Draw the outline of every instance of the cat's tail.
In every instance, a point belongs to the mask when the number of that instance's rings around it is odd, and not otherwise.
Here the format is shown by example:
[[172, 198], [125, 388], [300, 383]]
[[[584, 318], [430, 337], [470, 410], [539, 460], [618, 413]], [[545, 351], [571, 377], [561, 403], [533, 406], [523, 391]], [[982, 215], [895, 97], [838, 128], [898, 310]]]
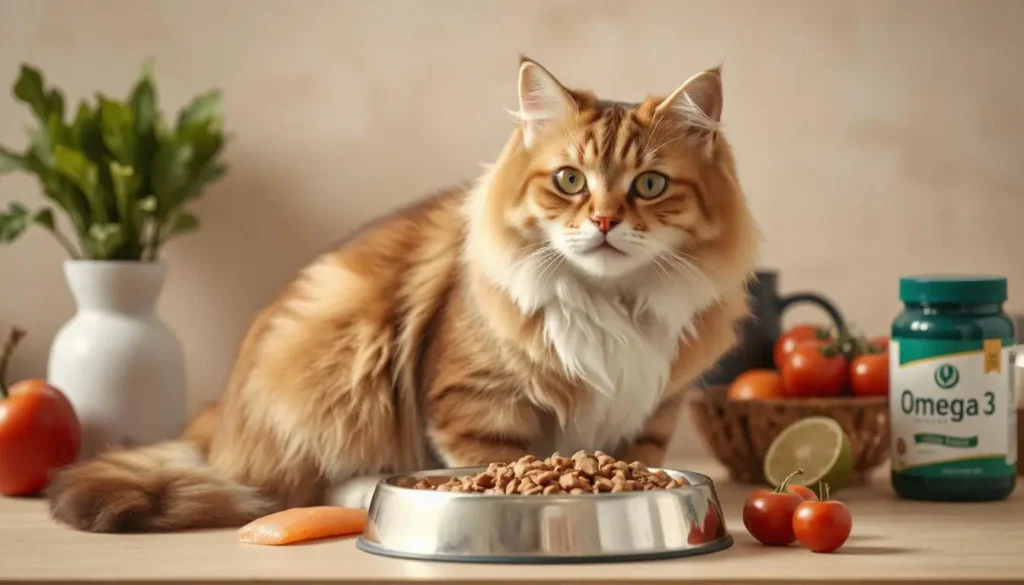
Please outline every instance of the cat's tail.
[[216, 422], [217, 406], [207, 408], [194, 419], [179, 440], [136, 448], [121, 449], [104, 453], [95, 458], [68, 467], [56, 474], [47, 490], [51, 513], [55, 519], [80, 530], [95, 532], [167, 531], [204, 528], [237, 527], [276, 509], [275, 505], [256, 490], [234, 481], [207, 463], [206, 455]]

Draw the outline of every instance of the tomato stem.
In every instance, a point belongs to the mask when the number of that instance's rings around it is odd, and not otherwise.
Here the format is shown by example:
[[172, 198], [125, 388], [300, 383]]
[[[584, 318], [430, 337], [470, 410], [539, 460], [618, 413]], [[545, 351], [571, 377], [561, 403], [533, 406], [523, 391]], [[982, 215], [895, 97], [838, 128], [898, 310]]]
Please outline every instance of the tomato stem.
[[0, 350], [0, 399], [6, 399], [9, 395], [6, 379], [7, 370], [10, 358], [19, 342], [27, 334], [24, 330], [17, 327], [12, 327]]
[[827, 501], [830, 497], [830, 488], [829, 484], [823, 481], [819, 481], [819, 492], [818, 496], [820, 501]]
[[798, 475], [801, 475], [805, 472], [801, 469], [798, 469], [785, 478], [783, 481], [775, 491], [777, 493], [785, 493], [787, 489], [788, 485], [792, 478]]

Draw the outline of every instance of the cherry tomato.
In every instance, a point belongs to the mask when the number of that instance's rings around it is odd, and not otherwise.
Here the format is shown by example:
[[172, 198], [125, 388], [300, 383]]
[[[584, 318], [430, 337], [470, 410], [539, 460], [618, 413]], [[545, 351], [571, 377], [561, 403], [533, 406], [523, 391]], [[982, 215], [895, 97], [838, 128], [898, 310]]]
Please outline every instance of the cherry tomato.
[[769, 369], [753, 369], [740, 374], [730, 385], [727, 395], [730, 400], [743, 400], [777, 398], [782, 396], [781, 378], [777, 371]]
[[847, 363], [845, 358], [829, 347], [823, 347], [818, 341], [805, 341], [798, 344], [794, 350], [785, 357], [782, 369], [782, 384], [784, 394], [789, 397], [814, 397], [839, 396], [843, 391], [848, 373]]
[[817, 500], [818, 498], [814, 491], [805, 486], [797, 484], [790, 484], [787, 488], [787, 492], [793, 493], [801, 497], [804, 501], [813, 500]]
[[761, 543], [774, 546], [785, 546], [797, 540], [793, 528], [793, 517], [796, 510], [805, 501], [801, 496], [787, 490], [791, 478], [803, 472], [798, 470], [785, 479], [776, 490], [760, 489], [752, 493], [746, 500], [742, 514], [743, 523], [750, 534]]
[[818, 341], [825, 343], [832, 341], [831, 336], [826, 328], [807, 324], [803, 324], [792, 327], [781, 335], [775, 343], [773, 354], [775, 367], [781, 370], [786, 355], [793, 351], [800, 342], [807, 341]]
[[798, 506], [792, 520], [792, 528], [796, 537], [803, 546], [814, 552], [821, 553], [830, 553], [841, 547], [849, 537], [852, 527], [852, 516], [846, 505], [841, 502], [829, 499], [827, 484], [823, 488], [822, 500], [816, 501], [806, 501]]
[[886, 396], [889, 391], [889, 359], [887, 353], [873, 353], [860, 355], [851, 362], [849, 375], [853, 393], [858, 396]]

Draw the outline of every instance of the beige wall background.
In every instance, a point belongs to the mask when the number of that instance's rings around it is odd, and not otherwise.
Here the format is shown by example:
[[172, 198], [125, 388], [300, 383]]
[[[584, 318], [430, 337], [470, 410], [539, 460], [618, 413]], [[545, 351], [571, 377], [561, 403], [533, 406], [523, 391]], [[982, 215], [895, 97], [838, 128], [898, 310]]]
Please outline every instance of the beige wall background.
[[[242, 334], [254, 314], [311, 256], [371, 218], [441, 187], [473, 177], [497, 154], [513, 124], [505, 109], [516, 105], [517, 56], [521, 51], [542, 62], [570, 86], [589, 86], [604, 96], [626, 99], [670, 91], [693, 73], [719, 63], [725, 64], [725, 128], [734, 143], [743, 183], [764, 235], [763, 265], [781, 269], [784, 290], [815, 289], [833, 298], [849, 318], [869, 333], [885, 333], [898, 308], [897, 279], [901, 274], [930, 271], [995, 272], [1010, 277], [1010, 310], [1024, 313], [1024, 269], [1018, 237], [1024, 224], [1024, 76], [1024, 2], [988, 0], [629, 1], [583, 2], [166, 0], [0, 0], [0, 143], [22, 146], [29, 115], [8, 96], [21, 61], [35, 63], [71, 97], [127, 91], [145, 56], [155, 56], [161, 104], [176, 111], [193, 94], [214, 86], [224, 89], [231, 142], [225, 154], [230, 173], [197, 206], [204, 228], [165, 250], [171, 270], [159, 311], [181, 338], [186, 351], [192, 408], [220, 394]], [[62, 249], [41, 230], [33, 230], [14, 245], [0, 247], [0, 327], [18, 323], [30, 331], [12, 367], [11, 378], [43, 375], [50, 340], [75, 309], [61, 274]], [[32, 178], [10, 174], [0, 180], [0, 206], [13, 199], [35, 205], [43, 202]], [[799, 309], [786, 322], [824, 317], [812, 309]]]

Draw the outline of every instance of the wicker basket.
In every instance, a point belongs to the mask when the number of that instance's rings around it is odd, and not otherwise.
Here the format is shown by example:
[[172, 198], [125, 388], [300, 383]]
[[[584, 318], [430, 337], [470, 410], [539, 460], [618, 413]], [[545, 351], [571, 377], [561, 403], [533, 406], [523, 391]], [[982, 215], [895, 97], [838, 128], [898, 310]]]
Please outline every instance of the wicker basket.
[[800, 419], [810, 416], [827, 416], [837, 421], [850, 438], [854, 462], [853, 483], [863, 482], [872, 471], [888, 460], [890, 447], [890, 429], [887, 397], [855, 397], [729, 401], [726, 395], [727, 387], [714, 387], [695, 391], [697, 397], [690, 402], [692, 416], [700, 434], [711, 452], [727, 468], [733, 480], [753, 484], [764, 484], [763, 465], [764, 457], [773, 439], [787, 426]]

